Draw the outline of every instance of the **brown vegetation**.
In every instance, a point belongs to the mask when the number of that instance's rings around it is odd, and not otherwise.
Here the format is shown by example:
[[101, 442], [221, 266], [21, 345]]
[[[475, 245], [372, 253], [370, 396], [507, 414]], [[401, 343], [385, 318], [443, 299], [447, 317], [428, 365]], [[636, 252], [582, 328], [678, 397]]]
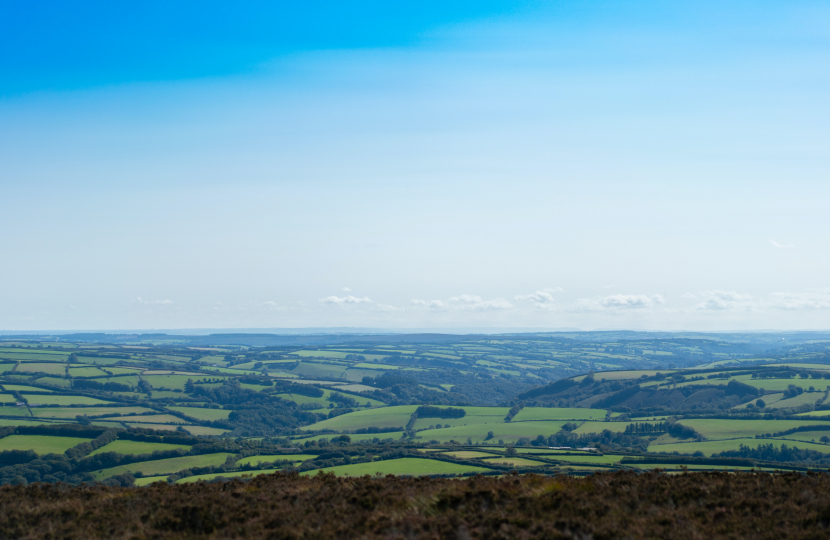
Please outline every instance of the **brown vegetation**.
[[157, 484], [143, 488], [35, 484], [0, 488], [0, 538], [442, 538], [669, 538], [673, 539], [726, 538], [827, 538], [830, 533], [830, 475], [824, 474], [699, 473], [678, 475], [620, 472], [579, 478], [534, 476], [478, 477], [462, 480], [421, 478], [337, 478], [331, 475], [302, 477], [292, 474], [261, 476], [248, 481], [177, 485]]

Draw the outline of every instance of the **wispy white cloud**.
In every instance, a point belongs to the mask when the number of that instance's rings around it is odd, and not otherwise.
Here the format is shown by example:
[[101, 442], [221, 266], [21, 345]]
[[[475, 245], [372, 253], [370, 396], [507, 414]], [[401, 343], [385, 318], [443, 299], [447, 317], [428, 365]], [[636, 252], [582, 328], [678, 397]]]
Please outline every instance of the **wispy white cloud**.
[[436, 310], [443, 309], [446, 307], [445, 303], [440, 300], [435, 300], [427, 301], [416, 299], [414, 299], [410, 302], [412, 306], [425, 307]]
[[379, 304], [375, 304], [375, 308], [380, 311], [393, 312], [398, 312], [405, 311], [405, 308], [401, 307], [392, 306], [392, 305], [381, 304], [377, 303]]
[[659, 294], [649, 296], [645, 295], [632, 295], [619, 294], [602, 297], [579, 299], [565, 309], [572, 312], [628, 310], [642, 310], [651, 308], [656, 304], [661, 304], [665, 303], [663, 296]]
[[174, 303], [169, 299], [162, 300], [153, 300], [151, 301], [142, 299], [141, 297], [137, 297], [135, 302], [144, 305], [170, 305]]
[[551, 309], [556, 303], [552, 293], [564, 291], [560, 286], [555, 288], [546, 288], [527, 295], [518, 295], [514, 297], [514, 300], [519, 301], [531, 301], [537, 308], [544, 309]]
[[352, 292], [352, 289], [349, 287], [343, 287], [341, 290], [344, 292]]
[[514, 307], [506, 299], [498, 298], [491, 300], [484, 300], [481, 296], [464, 294], [459, 296], [450, 298], [449, 302], [449, 306], [453, 309], [468, 311], [485, 311], [510, 309]]
[[692, 293], [684, 294], [683, 297], [688, 299], [701, 300], [694, 307], [695, 310], [706, 310], [719, 311], [740, 309], [743, 310], [751, 310], [757, 307], [757, 301], [749, 294], [732, 291], [713, 290], [696, 293]]
[[794, 244], [790, 243], [791, 244], [782, 244], [774, 240], [770, 240], [770, 244], [775, 248], [780, 249], [786, 249], [795, 248]]
[[372, 300], [365, 296], [361, 298], [350, 295], [342, 297], [330, 296], [322, 299], [318, 302], [329, 305], [344, 305], [357, 304], [372, 303]]
[[830, 308], [830, 288], [817, 289], [801, 293], [781, 292], [771, 293], [769, 303], [772, 308], [784, 310], [807, 310], [826, 309]]

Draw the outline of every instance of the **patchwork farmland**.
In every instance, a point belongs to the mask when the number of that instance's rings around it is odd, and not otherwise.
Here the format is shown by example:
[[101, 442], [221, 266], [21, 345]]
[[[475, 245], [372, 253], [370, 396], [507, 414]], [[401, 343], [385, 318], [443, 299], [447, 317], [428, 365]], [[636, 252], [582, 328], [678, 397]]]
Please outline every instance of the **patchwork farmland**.
[[807, 470], [830, 466], [830, 363], [826, 341], [817, 339], [781, 350], [760, 342], [680, 337], [652, 339], [603, 333], [599, 335], [539, 334], [520, 336], [453, 337], [315, 345], [276, 345], [245, 343], [202, 344], [167, 336], [132, 336], [70, 341], [10, 338], [0, 344], [0, 483], [99, 482], [122, 485], [204, 481], [294, 471], [304, 474], [445, 476], [478, 474], [499, 476], [511, 471], [584, 475], [598, 471], [659, 469], [672, 470]]

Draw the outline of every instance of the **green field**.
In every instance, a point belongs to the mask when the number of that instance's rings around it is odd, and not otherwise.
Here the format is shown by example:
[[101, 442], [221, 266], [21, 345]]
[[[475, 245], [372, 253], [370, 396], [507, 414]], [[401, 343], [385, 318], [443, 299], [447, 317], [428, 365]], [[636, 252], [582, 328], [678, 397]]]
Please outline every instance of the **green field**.
[[197, 436], [219, 436], [230, 431], [225, 429], [202, 426], [185, 426], [184, 429], [192, 435]]
[[[371, 441], [375, 439], [382, 440], [386, 440], [391, 439], [395, 441], [400, 440], [404, 433], [403, 431], [397, 431], [393, 432], [378, 433], [356, 434], [348, 434], [352, 442]], [[333, 437], [337, 437], [337, 434], [323, 434], [295, 439], [296, 442], [301, 442], [324, 439], [329, 440]]]
[[603, 409], [565, 408], [529, 407], [525, 407], [513, 418], [512, 422], [547, 420], [601, 420], [605, 418], [607, 411]]
[[85, 396], [76, 396], [72, 395], [68, 396], [56, 395], [30, 395], [22, 394], [30, 404], [37, 403], [44, 405], [109, 405], [111, 402]]
[[69, 372], [71, 377], [96, 377], [107, 376], [107, 374], [98, 367], [70, 367]]
[[73, 447], [83, 442], [88, 442], [92, 439], [86, 438], [67, 437], [36, 435], [10, 435], [0, 439], [0, 451], [11, 450], [32, 450], [39, 455], [51, 453], [63, 453], [68, 449]]
[[188, 379], [193, 380], [198, 380], [200, 376], [194, 375], [142, 375], [142, 379], [148, 382], [154, 390], [159, 388], [178, 389], [183, 390]]
[[720, 419], [692, 419], [688, 420], [681, 420], [680, 423], [691, 427], [708, 439], [731, 439], [745, 437], [753, 437], [757, 435], [775, 433], [802, 426], [815, 425], [815, 421], [781, 420], [742, 420]]
[[179, 471], [195, 467], [218, 466], [224, 464], [230, 454], [226, 453], [218, 453], [216, 454], [211, 454], [192, 456], [187, 456], [158, 460], [146, 461], [119, 466], [107, 469], [93, 473], [96, 479], [102, 480], [111, 476], [127, 473], [141, 472], [145, 476], [151, 476], [175, 473]]
[[167, 475], [162, 476], [155, 476], [136, 478], [135, 481], [135, 486], [141, 487], [149, 485], [156, 482], [162, 482], [166, 483], [166, 481], [169, 476]]
[[300, 428], [304, 430], [322, 430], [326, 429], [335, 431], [352, 430], [371, 427], [386, 428], [406, 426], [412, 414], [418, 407], [417, 405], [409, 405], [357, 411], [322, 421], [312, 425]]
[[255, 466], [261, 463], [267, 463], [285, 460], [296, 462], [310, 460], [315, 458], [318, 456], [311, 454], [279, 454], [275, 455], [260, 455], [243, 458], [236, 462], [236, 466], [240, 467], [248, 464]]
[[24, 372], [33, 373], [40, 372], [55, 375], [64, 375], [65, 373], [66, 364], [50, 363], [26, 363], [20, 365], [15, 372]]
[[812, 411], [798, 414], [795, 416], [804, 417], [823, 417], [830, 416], [830, 410], [824, 410], [820, 411]]
[[227, 478], [250, 478], [265, 474], [271, 474], [279, 471], [281, 469], [266, 469], [262, 470], [241, 471], [196, 475], [178, 479], [175, 484], [193, 483], [201, 481], [210, 481], [220, 477]]
[[540, 435], [547, 437], [559, 431], [566, 422], [562, 421], [540, 421], [536, 422], [505, 423], [495, 424], [473, 425], [418, 431], [416, 438], [422, 442], [433, 440], [443, 443], [453, 440], [464, 443], [469, 437], [473, 443], [484, 442], [490, 430], [494, 433], [491, 442], [495, 443], [500, 439], [508, 443], [513, 443], [524, 437], [533, 439]]
[[315, 378], [319, 377], [337, 379], [341, 377], [347, 369], [347, 365], [340, 365], [316, 363], [308, 362], [304, 361], [290, 371], [294, 374], [303, 376], [307, 378]]
[[89, 455], [94, 455], [107, 452], [116, 452], [122, 454], [148, 454], [157, 451], [161, 451], [181, 449], [190, 450], [190, 445], [162, 443], [122, 440], [117, 440], [94, 451]]
[[[627, 427], [634, 422], [621, 422], [617, 421], [607, 422], [596, 422], [587, 421], [572, 432], [579, 434], [586, 433], [600, 433], [605, 430], [616, 432], [624, 432]], [[645, 419], [635, 423], [646, 423], [655, 424], [661, 421], [649, 421]]]
[[[77, 415], [95, 416], [109, 414], [119, 414], [123, 415], [140, 414], [151, 412], [154, 410], [143, 407], [69, 407], [65, 408], [55, 407], [45, 407], [43, 408], [34, 408], [33, 412], [36, 417], [43, 418], [53, 418], [74, 419]], [[117, 418], [112, 419], [117, 420]]]
[[548, 465], [546, 463], [528, 459], [519, 457], [510, 457], [505, 456], [501, 457], [494, 457], [479, 460], [484, 464], [505, 465], [516, 467], [534, 467]]
[[41, 388], [26, 385], [6, 384], [2, 384], [3, 388], [10, 392], [12, 391], [25, 392], [44, 392], [49, 393], [54, 392], [54, 390]]
[[439, 424], [452, 427], [497, 424], [505, 424], [504, 416], [500, 415], [488, 416], [479, 415], [481, 416], [466, 416], [462, 418], [454, 419], [430, 418], [418, 418], [414, 426], [416, 430], [428, 429], [431, 426], [435, 426]]
[[442, 454], [458, 458], [467, 459], [494, 457], [494, 453], [488, 453], [476, 451], [448, 451], [446, 452], [442, 452]]
[[[137, 422], [155, 424], [187, 424], [186, 421], [170, 414], [156, 414], [154, 415], [147, 415], [125, 416], [118, 418], [119, 421], [126, 422]], [[175, 429], [174, 427], [170, 429]]]
[[738, 450], [741, 445], [756, 448], [761, 444], [765, 445], [772, 444], [777, 448], [784, 444], [790, 447], [813, 450], [825, 453], [830, 453], [830, 447], [819, 444], [789, 440], [766, 438], [762, 439], [748, 438], [728, 439], [697, 442], [679, 443], [649, 446], [649, 452], [660, 453], [671, 453], [676, 451], [682, 454], [692, 454], [698, 451], [703, 452], [707, 457], [715, 453], [732, 450]]
[[399, 459], [387, 460], [339, 466], [323, 469], [307, 471], [300, 474], [304, 476], [319, 474], [320, 471], [334, 474], [338, 476], [358, 476], [382, 474], [421, 476], [428, 475], [459, 474], [485, 472], [491, 470], [486, 468], [457, 464], [422, 458], [401, 458]]
[[613, 464], [619, 462], [623, 457], [623, 456], [611, 454], [606, 454], [604, 455], [548, 455], [543, 457], [556, 460], [576, 463], [597, 464]]

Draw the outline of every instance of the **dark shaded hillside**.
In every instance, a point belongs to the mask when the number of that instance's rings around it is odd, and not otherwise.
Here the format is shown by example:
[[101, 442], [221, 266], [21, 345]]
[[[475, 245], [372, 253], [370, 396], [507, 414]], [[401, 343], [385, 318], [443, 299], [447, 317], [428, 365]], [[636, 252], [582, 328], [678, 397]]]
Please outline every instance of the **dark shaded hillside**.
[[651, 538], [670, 539], [729, 538], [826, 538], [830, 524], [830, 478], [827, 474], [701, 473], [675, 475], [623, 472], [578, 478], [537, 476], [475, 477], [466, 480], [389, 478], [336, 478], [328, 474], [306, 478], [292, 474], [261, 476], [250, 481], [172, 486], [159, 484], [145, 488], [38, 486], [0, 488], [0, 536], [7, 538], [438, 538]]
[[529, 404], [602, 408], [623, 411], [642, 409], [684, 410], [701, 409], [726, 409], [758, 397], [759, 389], [737, 381], [731, 381], [725, 385], [711, 385], [701, 376], [695, 383], [688, 386], [679, 387], [675, 384], [669, 387], [642, 387], [641, 383], [670, 380], [664, 375], [660, 375], [638, 379], [615, 381], [597, 380], [591, 373], [580, 381], [572, 379], [564, 379], [521, 393], [517, 397]]

